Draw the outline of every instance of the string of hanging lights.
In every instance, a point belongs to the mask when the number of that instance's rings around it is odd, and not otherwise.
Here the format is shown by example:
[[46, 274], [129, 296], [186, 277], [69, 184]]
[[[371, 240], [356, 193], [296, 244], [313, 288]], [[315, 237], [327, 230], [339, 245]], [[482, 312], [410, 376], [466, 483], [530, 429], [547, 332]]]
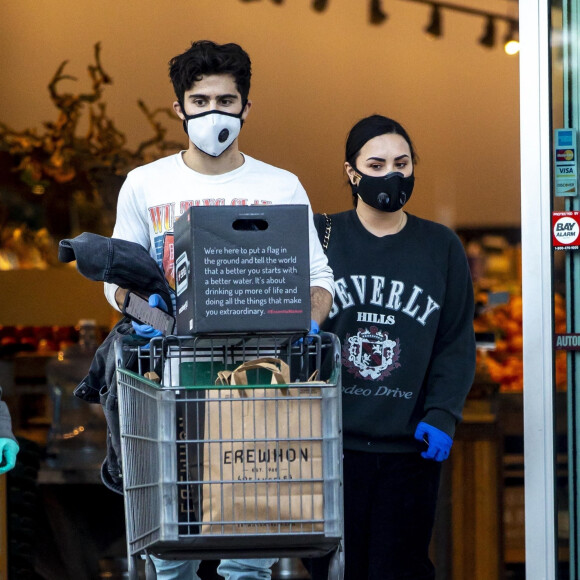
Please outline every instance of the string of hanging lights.
[[[429, 23], [425, 28], [425, 32], [435, 38], [439, 38], [443, 36], [443, 18], [442, 14], [444, 10], [459, 12], [470, 15], [483, 18], [484, 20], [483, 32], [478, 41], [483, 47], [489, 48], [493, 48], [497, 45], [496, 34], [497, 23], [503, 21], [507, 27], [503, 41], [504, 50], [508, 55], [513, 55], [519, 53], [519, 23], [516, 17], [490, 12], [475, 8], [431, 0], [405, 0], [431, 5], [431, 15]], [[381, 0], [375, 0], [380, 3]]]
[[[430, 18], [427, 25], [424, 29], [425, 33], [436, 39], [443, 37], [443, 11], [453, 11], [482, 18], [484, 23], [482, 35], [478, 40], [479, 44], [485, 48], [492, 49], [498, 44], [496, 31], [498, 24], [504, 22], [506, 30], [503, 40], [504, 51], [509, 55], [516, 55], [519, 51], [519, 33], [517, 17], [495, 13], [479, 9], [437, 0], [404, 0], [412, 2], [417, 2], [431, 6]], [[374, 25], [380, 25], [390, 17], [383, 7], [383, 0], [369, 0], [369, 22]], [[329, 6], [330, 0], [311, 0], [311, 8], [317, 12], [324, 12]], [[270, 0], [274, 3], [283, 4], [284, 0]], [[244, 2], [251, 2], [257, 0], [240, 0]]]

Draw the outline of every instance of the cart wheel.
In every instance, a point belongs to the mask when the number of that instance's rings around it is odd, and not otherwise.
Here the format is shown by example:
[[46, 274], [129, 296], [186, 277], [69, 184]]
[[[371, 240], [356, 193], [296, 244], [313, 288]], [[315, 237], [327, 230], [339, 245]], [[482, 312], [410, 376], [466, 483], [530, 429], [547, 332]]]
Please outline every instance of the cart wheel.
[[329, 567], [328, 580], [344, 580], [344, 552], [341, 546], [339, 546], [332, 555], [329, 563]]
[[128, 556], [128, 580], [139, 580], [138, 564], [139, 558], [138, 556]]
[[157, 580], [157, 574], [155, 566], [151, 558], [149, 553], [146, 553], [145, 558], [146, 562], [145, 567], [145, 576], [146, 580]]

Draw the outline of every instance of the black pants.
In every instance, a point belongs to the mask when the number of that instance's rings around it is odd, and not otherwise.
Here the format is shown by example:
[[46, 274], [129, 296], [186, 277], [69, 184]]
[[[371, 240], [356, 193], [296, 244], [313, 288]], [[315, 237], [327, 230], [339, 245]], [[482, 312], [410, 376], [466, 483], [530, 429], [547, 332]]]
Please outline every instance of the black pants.
[[[435, 570], [428, 554], [434, 521], [440, 474], [441, 464], [422, 458], [419, 453], [383, 454], [358, 452], [345, 450], [343, 466], [344, 475], [345, 517], [345, 580], [434, 580]], [[321, 558], [310, 561], [312, 580], [328, 580], [327, 559]]]

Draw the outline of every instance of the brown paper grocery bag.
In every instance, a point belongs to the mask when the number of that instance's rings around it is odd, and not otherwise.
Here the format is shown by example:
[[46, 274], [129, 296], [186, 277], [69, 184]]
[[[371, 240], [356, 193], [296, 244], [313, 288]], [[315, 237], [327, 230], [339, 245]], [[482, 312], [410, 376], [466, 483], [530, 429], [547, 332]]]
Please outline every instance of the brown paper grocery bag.
[[323, 509], [321, 391], [318, 386], [264, 388], [238, 388], [247, 384], [246, 370], [258, 368], [261, 377], [271, 373], [271, 383], [286, 386], [289, 381], [288, 367], [282, 360], [269, 358], [246, 362], [232, 372], [225, 371], [220, 374], [218, 381], [234, 387], [207, 390], [202, 494], [203, 498], [202, 534], [215, 534], [300, 533], [322, 531]]

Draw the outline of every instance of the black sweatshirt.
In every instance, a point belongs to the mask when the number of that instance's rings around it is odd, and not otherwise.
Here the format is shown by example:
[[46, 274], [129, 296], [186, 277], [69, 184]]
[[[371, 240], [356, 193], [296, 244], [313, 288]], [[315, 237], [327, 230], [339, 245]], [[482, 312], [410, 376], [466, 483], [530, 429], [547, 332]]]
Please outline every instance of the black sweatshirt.
[[[413, 436], [418, 421], [424, 421], [453, 437], [456, 424], [460, 421], [463, 405], [473, 380], [475, 368], [475, 343], [473, 325], [473, 286], [464, 249], [458, 237], [445, 226], [410, 215], [402, 232], [378, 238], [363, 227], [355, 210], [331, 215], [332, 226], [327, 253], [334, 274], [336, 289], [333, 307], [321, 329], [337, 334], [342, 344], [342, 375], [344, 448], [354, 450], [381, 452], [408, 452], [422, 448]], [[325, 219], [319, 215], [315, 219], [320, 233], [324, 234]]]

